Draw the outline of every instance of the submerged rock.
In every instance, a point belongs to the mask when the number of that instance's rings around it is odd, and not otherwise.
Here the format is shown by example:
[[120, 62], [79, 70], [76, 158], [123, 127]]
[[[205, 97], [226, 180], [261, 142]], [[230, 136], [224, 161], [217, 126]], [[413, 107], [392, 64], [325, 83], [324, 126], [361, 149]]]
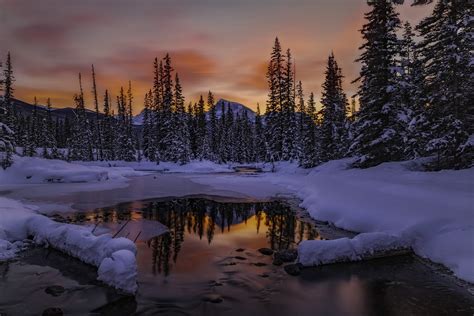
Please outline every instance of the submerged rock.
[[239, 248], [234, 251], [238, 252], [242, 252], [246, 250], [243, 248]]
[[274, 256], [275, 259], [278, 259], [286, 263], [287, 262], [293, 262], [297, 259], [298, 255], [298, 251], [295, 249], [289, 249], [287, 250], [282, 250], [275, 253]]
[[64, 315], [62, 309], [55, 307], [50, 307], [52, 308], [47, 308], [47, 309], [43, 311], [42, 316], [60, 316]]
[[224, 300], [223, 299], [220, 295], [216, 294], [207, 294], [203, 299], [203, 301], [207, 302], [216, 303], [220, 303]]
[[261, 253], [261, 254], [269, 256], [273, 254], [275, 252], [272, 249], [268, 248], [261, 248], [257, 250]]
[[272, 264], [276, 266], [280, 266], [284, 263], [283, 262], [282, 260], [278, 258], [274, 258]]
[[46, 293], [56, 297], [61, 295], [61, 294], [65, 292], [65, 288], [59, 285], [54, 285], [52, 286], [48, 286], [45, 290]]
[[235, 256], [234, 258], [238, 260], [247, 260], [247, 258], [240, 256]]
[[254, 266], [261, 267], [268, 265], [267, 264], [262, 262], [258, 262], [253, 264], [256, 265]]
[[300, 264], [288, 264], [290, 265], [285, 265], [284, 268], [285, 272], [290, 275], [295, 276], [299, 275], [301, 273], [301, 269]]

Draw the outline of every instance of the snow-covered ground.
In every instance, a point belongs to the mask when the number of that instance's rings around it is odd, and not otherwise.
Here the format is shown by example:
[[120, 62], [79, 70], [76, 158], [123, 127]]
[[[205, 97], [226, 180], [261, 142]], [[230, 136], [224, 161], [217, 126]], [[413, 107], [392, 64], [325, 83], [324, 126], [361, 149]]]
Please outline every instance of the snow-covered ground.
[[[276, 173], [266, 173], [257, 178], [248, 178], [227, 176], [216, 179], [197, 175], [193, 177], [193, 181], [223, 189], [235, 190], [252, 196], [258, 192], [265, 192], [268, 183], [285, 187], [302, 200], [301, 206], [307, 209], [310, 215], [317, 220], [332, 222], [338, 227], [362, 233], [382, 233], [398, 237], [403, 244], [411, 248], [419, 255], [446, 266], [453, 271], [456, 276], [467, 281], [474, 282], [474, 168], [463, 170], [445, 170], [437, 172], [420, 172], [416, 162], [399, 162], [387, 163], [368, 169], [347, 169], [351, 159], [328, 162], [311, 170], [302, 170], [289, 163], [276, 164]], [[316, 255], [306, 252], [312, 252], [323, 243], [314, 241], [301, 248], [301, 258]], [[366, 247], [378, 249], [379, 239], [366, 239]], [[337, 260], [339, 247], [329, 247], [334, 250], [333, 260]], [[332, 254], [326, 252], [324, 261]], [[315, 242], [314, 247], [308, 245]]]
[[[199, 194], [256, 198], [262, 199], [291, 194], [298, 196], [312, 217], [316, 219], [331, 222], [340, 227], [366, 234], [352, 240], [306, 242], [300, 246], [300, 262], [310, 265], [336, 261], [343, 255], [356, 260], [362, 254], [387, 248], [410, 247], [419, 255], [447, 266], [461, 279], [474, 282], [474, 168], [456, 171], [419, 172], [415, 162], [388, 163], [369, 169], [347, 169], [350, 160], [333, 161], [309, 170], [299, 169], [296, 164], [279, 163], [274, 166], [275, 172], [248, 176], [229, 173], [233, 166], [196, 161], [184, 166], [166, 163], [157, 164], [146, 162], [136, 163], [114, 162], [68, 163], [61, 161], [48, 161], [37, 158], [16, 158], [13, 167], [0, 172], [0, 192], [10, 198], [38, 205], [42, 201], [48, 203], [69, 201], [77, 207], [81, 203], [89, 207], [105, 206], [121, 202], [148, 198]], [[6, 207], [2, 198], [3, 213], [0, 220], [0, 258], [14, 255], [23, 245], [15, 240], [22, 240], [24, 235], [15, 236], [8, 232], [17, 231], [8, 227], [22, 226], [35, 210], [21, 211], [25, 203]], [[114, 275], [122, 279], [124, 271], [131, 267], [132, 258], [121, 253], [114, 255], [108, 252], [107, 261], [103, 257], [103, 280], [111, 283]], [[169, 172], [145, 176], [144, 170]], [[267, 170], [272, 169], [269, 164], [257, 166]], [[49, 183], [55, 181], [49, 179], [61, 179], [62, 183]], [[110, 263], [116, 261], [121, 263], [115, 266]], [[39, 229], [36, 234], [42, 235]]]

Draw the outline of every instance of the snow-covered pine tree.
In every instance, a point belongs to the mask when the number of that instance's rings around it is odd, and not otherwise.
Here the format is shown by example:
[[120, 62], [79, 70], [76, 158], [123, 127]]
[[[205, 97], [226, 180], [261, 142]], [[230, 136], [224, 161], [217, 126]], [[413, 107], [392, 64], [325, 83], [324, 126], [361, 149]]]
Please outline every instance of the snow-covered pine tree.
[[317, 119], [316, 105], [313, 92], [311, 93], [308, 100], [306, 108], [306, 114], [302, 117], [304, 117], [304, 126], [302, 138], [302, 154], [299, 163], [301, 167], [307, 168], [311, 168], [318, 165], [320, 162], [319, 154], [320, 152], [320, 148], [316, 123]]
[[115, 142], [116, 138], [115, 133], [115, 126], [116, 122], [114, 118], [111, 113], [110, 102], [110, 96], [108, 90], [106, 90], [104, 96], [104, 102], [103, 109], [104, 117], [102, 121], [102, 125], [101, 129], [103, 134], [102, 143], [103, 147], [102, 150], [103, 160], [116, 160], [116, 150]]
[[428, 97], [427, 115], [430, 126], [430, 139], [426, 146], [427, 153], [435, 155], [437, 160], [429, 167], [434, 169], [451, 168], [460, 168], [472, 165], [474, 155], [472, 145], [469, 141], [469, 134], [473, 132], [473, 102], [474, 98], [473, 53], [474, 49], [473, 32], [473, 5], [471, 0], [460, 0], [452, 1], [438, 0], [431, 15], [423, 20], [417, 27], [423, 39], [419, 44], [419, 51], [424, 67], [426, 83], [425, 90]]
[[196, 159], [197, 155], [197, 137], [195, 132], [196, 128], [196, 122], [194, 110], [197, 106], [195, 103], [193, 107], [192, 102], [189, 102], [187, 110], [187, 126], [189, 138], [189, 142], [190, 152], [192, 159]]
[[297, 126], [295, 114], [295, 97], [294, 74], [293, 63], [290, 49], [288, 49], [286, 55], [286, 63], [284, 67], [283, 73], [282, 92], [283, 90], [282, 99], [282, 155], [282, 159], [291, 161], [297, 158], [297, 148], [296, 144], [297, 136]]
[[216, 113], [216, 108], [215, 103], [214, 96], [211, 91], [209, 91], [207, 100], [207, 104], [209, 111], [209, 119], [208, 130], [207, 134], [210, 151], [210, 160], [217, 161], [219, 141], [219, 134], [217, 130], [218, 128], [218, 123]]
[[153, 136], [154, 131], [153, 126], [153, 119], [151, 110], [153, 99], [151, 90], [145, 94], [144, 102], [143, 119], [142, 147], [143, 151], [143, 156], [151, 161], [155, 161], [155, 154], [156, 150], [154, 150], [153, 140]]
[[17, 125], [15, 111], [13, 105], [13, 97], [14, 91], [13, 84], [15, 80], [13, 72], [13, 68], [10, 51], [8, 52], [3, 72], [4, 77], [3, 82], [3, 98], [4, 108], [6, 112], [5, 115], [5, 119], [4, 123], [15, 133], [17, 129]]
[[60, 159], [61, 155], [57, 147], [57, 143], [55, 135], [55, 130], [54, 125], [51, 114], [52, 108], [51, 101], [49, 97], [47, 100], [47, 112], [46, 116], [43, 120], [41, 131], [41, 136], [43, 140], [43, 150], [42, 157], [49, 159]]
[[266, 138], [259, 104], [257, 104], [257, 112], [256, 112], [254, 128], [255, 130], [254, 134], [255, 140], [254, 145], [255, 143], [255, 161], [259, 162], [264, 161], [266, 160], [267, 156], [267, 147], [265, 138]]
[[359, 94], [360, 107], [355, 124], [354, 139], [350, 149], [350, 153], [359, 157], [352, 166], [364, 168], [374, 166], [386, 161], [395, 161], [403, 158], [403, 143], [401, 133], [403, 125], [400, 119], [401, 112], [396, 100], [396, 58], [399, 53], [399, 41], [396, 33], [400, 26], [400, 21], [392, 3], [386, 0], [375, 0], [367, 3], [371, 8], [370, 12], [365, 14], [366, 22], [361, 31], [364, 42], [360, 48], [363, 52], [358, 60], [362, 63], [360, 77], [355, 81], [360, 81]]
[[96, 154], [96, 160], [103, 160], [103, 137], [101, 128], [102, 126], [102, 118], [100, 114], [99, 107], [98, 96], [95, 71], [94, 65], [91, 66], [92, 74], [92, 92], [94, 104], [94, 108], [96, 115], [95, 121], [92, 122], [93, 126], [93, 137]]
[[195, 109], [196, 129], [195, 128], [196, 140], [196, 152], [197, 156], [196, 158], [201, 160], [207, 158], [209, 150], [207, 149], [206, 135], [207, 123], [205, 111], [205, 104], [202, 94], [199, 100]]
[[333, 53], [329, 55], [325, 75], [325, 80], [322, 86], [323, 89], [321, 102], [322, 106], [322, 120], [320, 132], [321, 151], [320, 155], [322, 163], [323, 162], [343, 157], [347, 149], [347, 131], [346, 126], [348, 101], [342, 87], [342, 75], [341, 70], [338, 66]]
[[304, 94], [301, 80], [299, 81], [296, 88], [297, 105], [296, 109], [297, 119], [297, 150], [298, 158], [301, 158], [303, 151], [303, 142], [305, 125], [306, 121], [305, 120], [306, 110], [305, 105]]
[[185, 109], [185, 97], [184, 99], [182, 88], [178, 74], [176, 73], [175, 77], [174, 96], [174, 130], [175, 140], [173, 144], [174, 150], [173, 161], [178, 162], [181, 164], [185, 164], [189, 162], [190, 158], [189, 137], [189, 131], [187, 125], [187, 119]]
[[424, 154], [429, 129], [426, 118], [426, 106], [427, 102], [423, 66], [418, 56], [414, 39], [415, 35], [410, 24], [405, 22], [401, 43], [399, 66], [397, 69], [398, 74], [396, 85], [396, 94], [397, 102], [400, 106], [402, 111], [401, 119], [405, 126], [402, 134], [404, 142], [404, 159], [411, 159], [419, 157]]
[[[13, 80], [13, 73], [11, 69], [11, 64], [10, 53], [7, 54], [7, 64], [4, 73], [4, 79], [0, 79], [0, 91], [4, 90], [3, 97], [0, 101], [0, 165], [4, 170], [13, 164], [13, 155], [15, 152], [15, 133], [9, 125], [15, 123], [11, 116], [13, 112], [11, 101], [13, 90], [12, 84]], [[0, 68], [2, 67], [2, 63], [0, 61]]]
[[266, 136], [268, 147], [268, 159], [273, 162], [282, 159], [282, 153], [283, 134], [282, 127], [282, 108], [284, 75], [283, 70], [284, 57], [282, 53], [282, 49], [278, 38], [276, 37], [272, 51], [271, 56], [266, 75], [267, 81], [269, 88], [265, 118]]
[[117, 155], [119, 160], [130, 161], [135, 161], [135, 149], [134, 140], [131, 128], [131, 119], [129, 115], [131, 104], [124, 92], [123, 86], [120, 90], [119, 96], [117, 96], [117, 107], [118, 111], [116, 135], [117, 139], [116, 147]]
[[82, 86], [81, 74], [79, 74], [79, 82], [80, 92], [74, 96], [74, 100], [76, 107], [74, 112], [75, 116], [71, 130], [71, 136], [69, 140], [68, 160], [77, 161], [84, 161], [93, 160], [92, 140], [89, 121], [87, 117], [85, 109], [84, 96]]

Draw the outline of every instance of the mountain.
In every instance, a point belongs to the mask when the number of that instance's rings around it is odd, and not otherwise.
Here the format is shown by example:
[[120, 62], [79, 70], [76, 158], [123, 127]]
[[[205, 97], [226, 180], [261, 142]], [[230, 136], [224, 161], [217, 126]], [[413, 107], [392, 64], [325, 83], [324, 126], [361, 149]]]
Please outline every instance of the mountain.
[[222, 109], [224, 105], [224, 110], [227, 112], [229, 108], [231, 109], [234, 115], [234, 118], [238, 114], [242, 115], [246, 111], [247, 115], [251, 121], [255, 120], [256, 113], [251, 109], [244, 105], [239, 103], [223, 99], [221, 99], [215, 104], [216, 110], [216, 115], [219, 119], [222, 115]]
[[[234, 115], [234, 118], [238, 114], [242, 115], [245, 112], [247, 112], [247, 115], [251, 121], [255, 120], [256, 113], [251, 109], [244, 105], [239, 103], [223, 99], [220, 99], [216, 104], [216, 115], [219, 119], [222, 115], [222, 106], [224, 106], [224, 110], [228, 112], [229, 106], [232, 111]], [[133, 117], [133, 125], [143, 125], [144, 110], [137, 115]], [[209, 110], [206, 114], [207, 118], [209, 118]]]
[[[64, 108], [52, 108], [51, 113], [53, 120], [60, 119], [58, 120], [63, 121], [67, 118], [71, 120], [75, 117], [75, 109], [70, 107]], [[13, 107], [17, 113], [25, 116], [31, 116], [34, 110], [34, 105], [17, 99], [13, 99]], [[47, 107], [44, 105], [37, 105], [37, 111], [38, 115], [42, 116], [46, 116], [47, 112]], [[93, 111], [86, 109], [86, 114], [89, 119], [95, 119], [97, 114]]]

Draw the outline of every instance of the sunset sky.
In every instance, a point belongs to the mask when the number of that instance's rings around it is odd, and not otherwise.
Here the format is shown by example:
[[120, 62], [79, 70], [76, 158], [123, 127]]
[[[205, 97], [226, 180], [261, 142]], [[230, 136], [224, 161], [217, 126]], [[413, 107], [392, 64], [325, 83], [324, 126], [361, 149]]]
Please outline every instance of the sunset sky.
[[[41, 104], [50, 96], [55, 107], [72, 106], [72, 95], [78, 90], [77, 73], [82, 71], [86, 93], [91, 90], [90, 65], [95, 64], [101, 96], [106, 87], [114, 93], [131, 79], [136, 93], [136, 114], [142, 106], [143, 95], [152, 85], [152, 64], [155, 56], [161, 57], [168, 51], [171, 55], [175, 68], [180, 75], [187, 100], [195, 100], [199, 94], [212, 90], [218, 98], [225, 98], [244, 103], [255, 110], [258, 101], [264, 108], [266, 97], [265, 70], [275, 36], [279, 37], [284, 48], [290, 48], [296, 60], [297, 79], [302, 81], [306, 93], [315, 92], [318, 99], [327, 56], [333, 50], [346, 78], [346, 90], [351, 95], [356, 88], [348, 83], [356, 77], [360, 66], [354, 62], [361, 42], [359, 30], [363, 23], [363, 14], [368, 8], [364, 0], [139, 0], [83, 0], [79, 1], [53, 0], [0, 0], [0, 52], [3, 59], [9, 49], [12, 55], [16, 80], [16, 97], [29, 102], [37, 95]], [[402, 19], [415, 22], [429, 13], [431, 6], [411, 7], [407, 4], [398, 8]]]

